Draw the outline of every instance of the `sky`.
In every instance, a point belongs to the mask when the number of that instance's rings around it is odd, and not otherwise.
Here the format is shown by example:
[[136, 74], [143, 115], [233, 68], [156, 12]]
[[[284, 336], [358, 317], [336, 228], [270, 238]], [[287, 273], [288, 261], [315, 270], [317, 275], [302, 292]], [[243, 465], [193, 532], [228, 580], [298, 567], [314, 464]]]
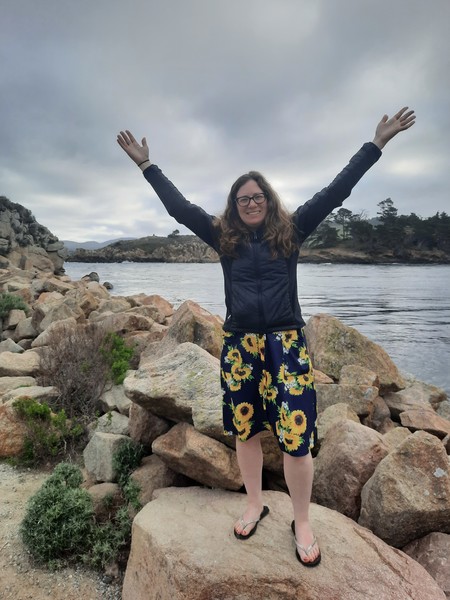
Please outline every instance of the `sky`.
[[231, 185], [243, 172], [259, 170], [268, 178], [289, 210], [294, 210], [331, 181], [364, 142], [372, 140], [377, 123], [385, 113], [391, 116], [404, 105], [416, 110], [417, 124], [388, 143], [379, 162], [367, 173], [343, 205], [353, 212], [375, 218], [379, 202], [389, 197], [400, 214], [417, 213], [422, 219], [443, 211], [449, 212], [450, 156], [450, 0], [127, 0], [1, 0], [0, 37], [0, 194], [24, 206], [59, 239], [79, 241], [165, 235], [176, 229], [187, 231], [166, 214], [160, 202], [138, 168], [115, 142], [119, 130], [130, 129], [139, 140], [146, 135], [151, 158], [190, 201], [200, 205], [211, 214], [221, 214]]

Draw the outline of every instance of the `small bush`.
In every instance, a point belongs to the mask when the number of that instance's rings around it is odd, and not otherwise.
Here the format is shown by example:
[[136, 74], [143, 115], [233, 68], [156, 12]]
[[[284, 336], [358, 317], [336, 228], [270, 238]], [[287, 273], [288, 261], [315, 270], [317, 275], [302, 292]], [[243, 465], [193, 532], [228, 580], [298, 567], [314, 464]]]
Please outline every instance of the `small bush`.
[[30, 397], [20, 397], [12, 404], [16, 412], [26, 425], [27, 432], [22, 453], [20, 457], [20, 462], [30, 465], [61, 455], [72, 450], [82, 435], [84, 430], [79, 424], [68, 420], [64, 410], [54, 414], [46, 403], [40, 403]]
[[69, 327], [54, 330], [49, 336], [48, 345], [42, 354], [40, 363], [39, 384], [44, 386], [53, 385], [59, 390], [59, 396], [52, 408], [63, 410], [70, 419], [75, 418], [84, 423], [90, 421], [96, 414], [99, 399], [109, 382], [122, 383], [134, 351], [126, 345], [121, 337], [113, 333], [105, 334], [103, 328], [93, 323], [87, 326]]
[[115, 385], [122, 384], [125, 378], [127, 370], [130, 368], [130, 363], [134, 354], [134, 349], [131, 347], [126, 345], [125, 341], [117, 333], [108, 333], [105, 337], [101, 350], [102, 353], [109, 367], [109, 375], [112, 381]]
[[83, 562], [89, 566], [97, 569], [106, 567], [110, 564], [116, 561], [120, 561], [122, 554], [125, 562], [129, 551], [129, 547], [131, 539], [131, 519], [128, 513], [127, 507], [122, 507], [117, 512], [112, 522], [98, 525], [93, 528], [89, 542], [89, 552], [85, 553], [82, 558]]
[[131, 472], [139, 466], [144, 455], [144, 450], [142, 445], [128, 438], [121, 443], [113, 454], [112, 459], [112, 466], [117, 475], [118, 484], [123, 488], [128, 484]]
[[57, 560], [59, 565], [72, 558], [81, 556], [86, 540], [91, 537], [94, 524], [92, 499], [87, 491], [78, 487], [82, 480], [81, 472], [76, 466], [65, 463], [61, 463], [40, 489], [28, 502], [26, 513], [20, 529], [22, 540], [34, 558], [39, 562], [47, 563]]
[[29, 307], [20, 296], [15, 295], [7, 293], [0, 293], [0, 319], [8, 316], [10, 311], [14, 309], [24, 310], [28, 314]]

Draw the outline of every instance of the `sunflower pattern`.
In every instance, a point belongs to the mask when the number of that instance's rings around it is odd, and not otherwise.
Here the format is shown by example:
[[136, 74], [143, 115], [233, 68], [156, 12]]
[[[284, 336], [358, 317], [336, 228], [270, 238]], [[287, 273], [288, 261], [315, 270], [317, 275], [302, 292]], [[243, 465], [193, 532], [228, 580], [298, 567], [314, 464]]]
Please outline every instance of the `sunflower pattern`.
[[313, 372], [307, 350], [303, 331], [291, 330], [265, 334], [249, 333], [225, 333], [221, 361], [221, 379], [223, 398], [223, 411], [224, 431], [225, 435], [237, 435], [242, 442], [265, 429], [273, 431], [277, 438], [281, 450], [295, 456], [305, 455], [316, 444], [316, 401]]

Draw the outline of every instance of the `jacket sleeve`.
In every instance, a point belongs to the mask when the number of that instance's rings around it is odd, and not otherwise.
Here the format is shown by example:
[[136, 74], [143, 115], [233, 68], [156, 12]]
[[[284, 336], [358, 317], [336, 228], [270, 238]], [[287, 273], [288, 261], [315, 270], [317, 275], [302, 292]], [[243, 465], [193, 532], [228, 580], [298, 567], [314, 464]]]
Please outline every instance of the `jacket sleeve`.
[[371, 142], [367, 142], [362, 147], [350, 160], [348, 164], [335, 178], [328, 186], [317, 193], [309, 200], [295, 211], [293, 215], [293, 220], [300, 242], [303, 242], [314, 230], [334, 209], [341, 205], [346, 198], [349, 197], [353, 188], [367, 171], [381, 156], [381, 151], [376, 145]]
[[150, 184], [164, 205], [169, 215], [175, 218], [177, 222], [186, 226], [202, 240], [217, 250], [217, 236], [213, 224], [214, 217], [210, 215], [200, 207], [189, 202], [156, 165], [153, 164], [142, 172], [145, 178]]

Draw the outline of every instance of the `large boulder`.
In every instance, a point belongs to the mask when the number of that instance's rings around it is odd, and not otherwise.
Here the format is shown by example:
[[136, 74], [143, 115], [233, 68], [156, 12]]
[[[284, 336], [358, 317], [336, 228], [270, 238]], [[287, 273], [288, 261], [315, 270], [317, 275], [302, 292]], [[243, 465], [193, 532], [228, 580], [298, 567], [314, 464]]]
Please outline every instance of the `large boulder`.
[[160, 457], [171, 469], [207, 486], [235, 490], [241, 489], [243, 482], [239, 469], [235, 452], [220, 442], [202, 434], [195, 430], [193, 426], [186, 423], [178, 423], [169, 432], [155, 440], [152, 445], [152, 451]]
[[142, 362], [153, 361], [160, 358], [165, 355], [174, 351], [178, 344], [190, 342], [199, 346], [217, 358], [221, 356], [223, 333], [221, 320], [204, 309], [195, 302], [188, 300], [183, 303], [177, 310], [172, 317], [170, 325], [162, 342], [151, 344], [143, 354], [141, 358]]
[[129, 438], [127, 436], [108, 433], [103, 433], [99, 432], [94, 434], [83, 452], [85, 467], [89, 474], [93, 476], [94, 480], [98, 482], [115, 482], [117, 477], [117, 473], [114, 465], [113, 456], [123, 442]]
[[361, 511], [358, 523], [370, 529], [379, 537], [394, 547], [400, 548], [410, 542], [431, 532], [439, 532], [450, 533], [450, 476], [449, 461], [444, 447], [437, 437], [422, 431], [418, 431], [408, 437], [379, 463], [374, 473], [364, 486], [361, 496]]
[[197, 345], [187, 342], [176, 346], [175, 351], [151, 363], [146, 362], [136, 371], [130, 373], [124, 381], [125, 392], [131, 400], [157, 415], [175, 421], [186, 421], [192, 423], [195, 415], [196, 428], [208, 435], [218, 437], [223, 434], [221, 414], [222, 397], [219, 378], [219, 361]]
[[139, 488], [138, 500], [142, 506], [151, 501], [154, 493], [157, 489], [175, 486], [186, 486], [190, 480], [184, 476], [170, 469], [164, 461], [154, 453], [153, 455], [144, 457], [140, 466], [131, 474], [130, 478]]
[[450, 421], [438, 415], [430, 408], [415, 408], [404, 411], [400, 415], [400, 421], [402, 425], [414, 431], [419, 430], [423, 430], [433, 434], [442, 439], [447, 435], [450, 435]]
[[321, 566], [307, 570], [296, 560], [294, 541], [290, 528], [293, 507], [286, 493], [265, 491], [262, 499], [271, 509], [270, 514], [260, 523], [256, 535], [244, 543], [235, 539], [232, 530], [236, 517], [244, 511], [245, 499], [241, 494], [193, 487], [184, 489], [172, 488], [158, 491], [154, 500], [146, 505], [134, 519], [131, 550], [123, 586], [123, 600], [198, 600], [202, 599], [245, 600], [256, 598], [267, 600], [367, 600], [368, 596], [379, 599], [418, 600], [445, 600], [445, 596], [435, 581], [419, 564], [403, 553], [392, 549], [368, 531], [337, 512], [311, 504], [312, 523], [320, 544], [323, 556]]
[[171, 426], [168, 420], [161, 418], [132, 401], [129, 412], [129, 436], [135, 441], [143, 445], [146, 450], [150, 450], [153, 442], [160, 436], [168, 432]]
[[5, 376], [10, 377], [33, 376], [37, 374], [39, 370], [40, 358], [36, 352], [32, 351], [27, 351], [21, 354], [9, 352], [4, 352], [0, 353], [0, 378]]
[[357, 521], [360, 511], [360, 496], [363, 486], [372, 475], [377, 465], [388, 453], [388, 446], [384, 443], [382, 435], [377, 432], [351, 420], [337, 421], [327, 432], [326, 436], [321, 445], [320, 451], [314, 462], [315, 475], [313, 489], [313, 501], [333, 509]]
[[346, 365], [359, 365], [375, 372], [379, 380], [381, 393], [391, 390], [395, 391], [404, 388], [406, 384], [394, 363], [383, 349], [353, 328], [345, 325], [336, 318], [326, 314], [313, 315], [309, 320], [305, 328], [309, 351], [314, 367], [322, 371], [334, 379], [339, 380], [342, 368]]
[[36, 381], [35, 378], [28, 376], [2, 376], [0, 379], [0, 397], [4, 394], [10, 390], [18, 388], [23, 388], [35, 385]]

